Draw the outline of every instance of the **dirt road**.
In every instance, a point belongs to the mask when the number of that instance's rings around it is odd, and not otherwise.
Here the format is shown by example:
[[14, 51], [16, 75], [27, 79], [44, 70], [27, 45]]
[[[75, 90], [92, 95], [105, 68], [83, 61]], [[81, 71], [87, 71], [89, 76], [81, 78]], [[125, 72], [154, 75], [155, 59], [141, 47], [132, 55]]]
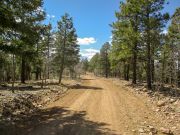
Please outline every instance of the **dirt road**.
[[28, 129], [27, 132], [28, 135], [122, 135], [136, 135], [140, 134], [144, 135], [146, 134], [140, 126], [146, 125], [150, 125], [150, 130], [154, 130], [153, 127], [158, 128], [165, 126], [164, 124], [148, 106], [144, 101], [144, 99], [140, 99], [132, 93], [120, 86], [117, 86], [111, 82], [113, 81], [109, 79], [98, 78], [93, 76], [87, 75], [83, 79], [81, 84], [72, 87], [69, 91], [67, 95], [55, 102], [49, 105], [41, 112], [37, 116], [34, 120], [33, 127]]

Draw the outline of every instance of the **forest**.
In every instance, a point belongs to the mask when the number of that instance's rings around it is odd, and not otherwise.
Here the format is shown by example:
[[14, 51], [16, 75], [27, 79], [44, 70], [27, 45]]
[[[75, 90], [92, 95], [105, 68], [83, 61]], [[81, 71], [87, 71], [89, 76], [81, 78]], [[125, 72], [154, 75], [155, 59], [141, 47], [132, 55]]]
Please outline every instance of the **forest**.
[[[99, 43], [92, 42], [94, 46], [82, 45], [78, 41], [82, 34], [95, 29], [103, 32], [98, 26], [99, 21], [103, 27], [102, 19], [109, 15], [105, 13], [100, 18], [100, 14], [104, 11], [107, 11], [107, 6], [111, 7], [116, 2], [112, 1], [92, 0], [84, 3], [80, 0], [70, 1], [54, 1], [50, 2], [47, 0], [0, 0], [0, 134], [5, 135], [108, 135], [180, 135], [180, 24], [180, 7], [178, 6], [178, 0], [174, 0], [176, 7], [169, 7], [169, 9], [174, 9], [172, 15], [167, 8], [168, 4], [173, 1], [161, 0], [119, 0], [118, 10], [113, 8], [113, 11], [115, 20], [108, 20], [111, 22], [105, 26], [111, 28], [111, 41], [103, 41], [104, 44], [98, 46]], [[44, 4], [50, 10], [56, 11], [59, 16], [58, 21], [54, 22], [44, 7]], [[96, 52], [90, 57], [84, 57], [92, 54], [81, 55], [83, 50], [88, 50], [87, 47]], [[67, 12], [59, 13], [58, 8], [62, 8], [68, 11], [72, 8], [72, 13]], [[80, 12], [84, 13], [88, 10], [86, 17], [82, 16], [73, 16]], [[92, 18], [92, 22], [85, 23], [87, 17]], [[97, 27], [90, 28], [97, 22]], [[98, 18], [94, 19], [91, 15], [91, 13]], [[100, 36], [107, 35], [108, 31]], [[102, 41], [99, 39], [94, 39], [92, 36], [91, 39]], [[81, 38], [87, 40], [89, 38]], [[62, 4], [60, 7], [58, 3]], [[80, 25], [82, 28], [80, 32]], [[86, 26], [90, 27], [85, 29]]]
[[[180, 48], [179, 44], [180, 40], [180, 17], [180, 8], [177, 9], [173, 16], [171, 16], [167, 13], [162, 13], [163, 8], [166, 3], [164, 0], [153, 1], [152, 3], [143, 0], [139, 2], [135, 0], [129, 1], [125, 3], [120, 3], [120, 10], [115, 13], [117, 20], [111, 24], [112, 30], [112, 43], [105, 43], [97, 54], [88, 62], [86, 58], [80, 58], [79, 51], [79, 46], [77, 43], [77, 35], [74, 27], [72, 18], [66, 13], [57, 24], [57, 30], [52, 30], [52, 24], [43, 24], [46, 14], [42, 8], [43, 2], [42, 0], [29, 2], [20, 0], [8, 1], [5, 0], [0, 2], [1, 8], [0, 7], [1, 13], [0, 29], [1, 33], [0, 40], [0, 83], [11, 82], [13, 87], [15, 81], [20, 80], [24, 84], [26, 80], [37, 79], [45, 80], [54, 77], [59, 77], [59, 83], [61, 83], [62, 76], [64, 69], [68, 69], [71, 75], [76, 72], [75, 69], [79, 62], [83, 71], [86, 70], [90, 72], [107, 77], [118, 77], [123, 78], [126, 80], [132, 80], [133, 85], [139, 82], [147, 82], [147, 87], [152, 90], [153, 84], [157, 83], [161, 85], [166, 84], [179, 87], [180, 85]], [[171, 22], [167, 29], [167, 22]]]
[[34, 79], [39, 80], [45, 81], [45, 80], [53, 77], [54, 75], [59, 78], [59, 84], [61, 82], [63, 71], [66, 67], [73, 74], [75, 66], [76, 66], [80, 59], [79, 52], [79, 45], [77, 45], [77, 36], [76, 31], [73, 25], [73, 21], [71, 17], [66, 13], [57, 23], [58, 27], [57, 31], [53, 31], [51, 23], [47, 24], [43, 24], [43, 20], [45, 19], [46, 15], [45, 11], [42, 9], [43, 1], [41, 0], [26, 1], [18, 0], [4, 0], [0, 2], [0, 15], [1, 19], [0, 24], [0, 29], [1, 33], [0, 40], [0, 80], [1, 84], [6, 82], [12, 84], [12, 90], [15, 82], [19, 80], [24, 83], [28, 80]]
[[[141, 0], [140, 2], [135, 0], [131, 0], [120, 4], [120, 11], [115, 13], [117, 20], [111, 24], [112, 30], [112, 43], [105, 43], [102, 47], [99, 54], [98, 52], [90, 61], [89, 64], [89, 70], [97, 75], [108, 77], [118, 77], [123, 78], [128, 81], [132, 79], [132, 84], [147, 82], [147, 89], [154, 89], [153, 85], [158, 85], [162, 86], [165, 84], [171, 85], [173, 87], [180, 87], [180, 8], [177, 8], [172, 17], [167, 13], [162, 13], [163, 7], [167, 3], [163, 0], [154, 1], [150, 3], [147, 1]], [[167, 22], [171, 22], [167, 29]]]

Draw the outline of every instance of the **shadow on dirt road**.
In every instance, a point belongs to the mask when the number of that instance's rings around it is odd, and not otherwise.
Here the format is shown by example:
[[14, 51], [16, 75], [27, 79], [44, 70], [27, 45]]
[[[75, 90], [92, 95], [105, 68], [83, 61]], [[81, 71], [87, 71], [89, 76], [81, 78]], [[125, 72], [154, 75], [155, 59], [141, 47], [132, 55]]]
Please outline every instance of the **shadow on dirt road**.
[[85, 119], [86, 113], [87, 112], [83, 111], [77, 112], [69, 110], [66, 108], [53, 107], [48, 109], [41, 110], [35, 114], [33, 114], [23, 121], [15, 125], [9, 125], [5, 127], [0, 131], [2, 134], [0, 135], [116, 135], [109, 129], [105, 127], [108, 126], [108, 124], [104, 123], [95, 122]]

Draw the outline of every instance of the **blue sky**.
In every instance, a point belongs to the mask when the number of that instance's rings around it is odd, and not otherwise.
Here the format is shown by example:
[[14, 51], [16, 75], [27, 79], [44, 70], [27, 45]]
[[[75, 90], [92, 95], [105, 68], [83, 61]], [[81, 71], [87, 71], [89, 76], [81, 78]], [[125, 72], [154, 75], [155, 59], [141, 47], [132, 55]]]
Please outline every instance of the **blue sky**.
[[[80, 44], [81, 54], [86, 57], [90, 58], [100, 49], [103, 44], [104, 43], [111, 40], [110, 38], [111, 34], [111, 27], [108, 25], [111, 24], [114, 20], [115, 22], [115, 11], [119, 10], [119, 4], [120, 0], [44, 0], [44, 8], [47, 13], [47, 18], [46, 22], [47, 22], [51, 19], [52, 24], [53, 22], [53, 27], [56, 27], [56, 23], [61, 17], [65, 13], [69, 13], [73, 18], [74, 24], [79, 38], [78, 40]], [[169, 0], [169, 4], [165, 6], [164, 12], [169, 12], [171, 16], [172, 15], [177, 7], [180, 7], [180, 0]]]

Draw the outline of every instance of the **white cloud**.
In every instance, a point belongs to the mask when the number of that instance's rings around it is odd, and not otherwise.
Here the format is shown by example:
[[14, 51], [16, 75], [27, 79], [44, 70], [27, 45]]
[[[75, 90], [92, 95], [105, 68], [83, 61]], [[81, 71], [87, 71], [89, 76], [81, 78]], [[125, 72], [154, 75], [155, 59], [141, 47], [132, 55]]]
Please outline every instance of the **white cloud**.
[[97, 42], [95, 38], [91, 37], [86, 37], [84, 38], [77, 38], [78, 44], [81, 45], [88, 45], [93, 44]]
[[82, 49], [84, 50], [80, 51], [80, 55], [83, 57], [89, 58], [87, 59], [89, 60], [97, 53], [99, 53], [99, 50], [90, 48], [88, 49]]

